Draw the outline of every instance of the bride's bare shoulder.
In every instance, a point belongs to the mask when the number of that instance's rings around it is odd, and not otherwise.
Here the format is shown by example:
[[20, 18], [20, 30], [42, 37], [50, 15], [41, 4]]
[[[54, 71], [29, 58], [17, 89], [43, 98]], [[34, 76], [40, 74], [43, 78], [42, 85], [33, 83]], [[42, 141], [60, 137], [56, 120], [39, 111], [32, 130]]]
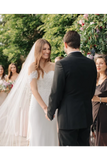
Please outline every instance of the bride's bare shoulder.
[[29, 75], [34, 71], [36, 70], [36, 65], [34, 61], [33, 63], [31, 63], [28, 69], [28, 75]]

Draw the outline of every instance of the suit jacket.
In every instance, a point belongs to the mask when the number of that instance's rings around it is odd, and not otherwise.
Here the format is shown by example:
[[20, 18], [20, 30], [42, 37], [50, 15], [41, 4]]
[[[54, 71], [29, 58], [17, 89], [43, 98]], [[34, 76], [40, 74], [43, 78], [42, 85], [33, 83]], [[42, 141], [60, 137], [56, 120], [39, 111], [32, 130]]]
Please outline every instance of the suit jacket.
[[49, 102], [47, 114], [47, 115], [51, 121], [52, 120], [55, 113], [56, 109], [58, 109], [58, 125], [59, 129], [68, 129], [66, 130], [72, 129], [76, 129], [85, 128], [89, 127], [92, 123], [92, 105], [91, 100], [94, 95], [96, 84], [97, 73], [96, 68], [94, 61], [84, 56], [83, 56], [81, 52], [72, 52], [65, 58], [61, 60], [56, 62], [55, 69], [55, 70], [51, 92], [49, 99]]

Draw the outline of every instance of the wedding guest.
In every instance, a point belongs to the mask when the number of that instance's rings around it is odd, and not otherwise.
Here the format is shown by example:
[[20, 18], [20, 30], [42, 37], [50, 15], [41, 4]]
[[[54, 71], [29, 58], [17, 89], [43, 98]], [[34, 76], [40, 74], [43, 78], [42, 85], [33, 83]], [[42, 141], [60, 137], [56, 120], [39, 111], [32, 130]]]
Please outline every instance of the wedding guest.
[[107, 56], [103, 55], [99, 55], [101, 56], [97, 56], [95, 61], [96, 63], [97, 73], [98, 73], [96, 85], [96, 89], [95, 94], [92, 100], [93, 102], [93, 120], [92, 131], [94, 132], [96, 129], [96, 133], [95, 144], [97, 146], [107, 146]]
[[5, 79], [5, 70], [3, 66], [4, 65], [0, 65], [0, 77], [1, 79]]
[[[5, 70], [3, 66], [1, 64], [0, 66], [0, 85], [3, 85], [3, 83], [5, 80]], [[0, 106], [2, 104], [7, 96], [7, 93], [3, 91], [1, 91], [0, 94]]]
[[15, 82], [16, 78], [17, 79], [19, 71], [18, 73], [18, 70], [17, 65], [15, 63], [11, 63], [8, 68], [8, 77], [7, 75], [6, 80], [13, 82]]
[[61, 56], [59, 56], [55, 58], [55, 63], [60, 60], [64, 58]]

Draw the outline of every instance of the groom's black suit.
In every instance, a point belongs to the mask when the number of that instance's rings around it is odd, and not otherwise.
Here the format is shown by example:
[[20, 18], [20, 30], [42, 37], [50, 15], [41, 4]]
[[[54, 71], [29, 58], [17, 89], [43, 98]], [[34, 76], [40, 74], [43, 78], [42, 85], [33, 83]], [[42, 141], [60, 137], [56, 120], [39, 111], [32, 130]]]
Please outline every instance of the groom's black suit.
[[81, 145], [89, 145], [88, 141], [89, 137], [90, 126], [92, 123], [92, 105], [91, 100], [94, 95], [95, 90], [97, 73], [96, 68], [94, 61], [87, 58], [80, 53], [82, 52], [72, 52], [65, 58], [57, 62], [56, 62], [52, 88], [51, 93], [49, 98], [49, 102], [47, 115], [51, 121], [53, 118], [54, 113], [55, 115], [55, 110], [58, 109], [58, 117], [59, 137], [59, 141], [60, 145], [68, 145], [72, 146]]

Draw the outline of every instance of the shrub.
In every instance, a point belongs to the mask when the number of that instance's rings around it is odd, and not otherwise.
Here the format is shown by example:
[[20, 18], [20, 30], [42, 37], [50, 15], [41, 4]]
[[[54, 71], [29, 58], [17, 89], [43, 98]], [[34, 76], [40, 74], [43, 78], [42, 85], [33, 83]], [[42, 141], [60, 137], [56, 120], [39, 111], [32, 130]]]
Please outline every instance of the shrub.
[[[10, 16], [4, 16], [3, 21], [5, 21], [5, 23], [4, 25], [0, 25], [0, 41], [3, 45], [0, 46], [1, 49], [1, 47], [3, 48], [2, 53], [3, 55], [8, 57], [8, 61], [9, 63], [13, 62], [18, 64], [19, 68], [20, 69], [23, 62], [22, 62], [20, 57], [23, 56], [25, 57], [25, 59], [28, 54], [35, 41], [43, 36], [44, 32], [41, 31], [37, 29], [38, 27], [39, 26], [43, 24], [41, 20], [39, 15], [37, 16], [31, 16], [27, 15], [22, 17], [17, 17], [10, 15], [12, 16], [8, 15]], [[3, 60], [4, 59], [0, 59], [2, 62]]]
[[45, 32], [44, 36], [42, 37], [48, 40], [51, 44], [52, 45], [52, 49], [51, 60], [54, 61], [54, 59], [58, 56], [66, 56], [64, 51], [63, 38], [66, 32], [67, 28], [69, 28], [76, 19], [76, 17], [69, 15], [58, 15], [55, 14], [51, 15], [47, 15], [42, 17], [42, 20], [44, 24], [39, 27], [38, 29], [40, 29], [40, 30]]
[[69, 29], [73, 29], [79, 32], [81, 36], [81, 50], [86, 56], [88, 52], [91, 52], [93, 54], [98, 53], [98, 54], [100, 53], [107, 54], [107, 16], [101, 15], [89, 15], [88, 19], [84, 18], [83, 14], [82, 16], [81, 14], [78, 18]]

